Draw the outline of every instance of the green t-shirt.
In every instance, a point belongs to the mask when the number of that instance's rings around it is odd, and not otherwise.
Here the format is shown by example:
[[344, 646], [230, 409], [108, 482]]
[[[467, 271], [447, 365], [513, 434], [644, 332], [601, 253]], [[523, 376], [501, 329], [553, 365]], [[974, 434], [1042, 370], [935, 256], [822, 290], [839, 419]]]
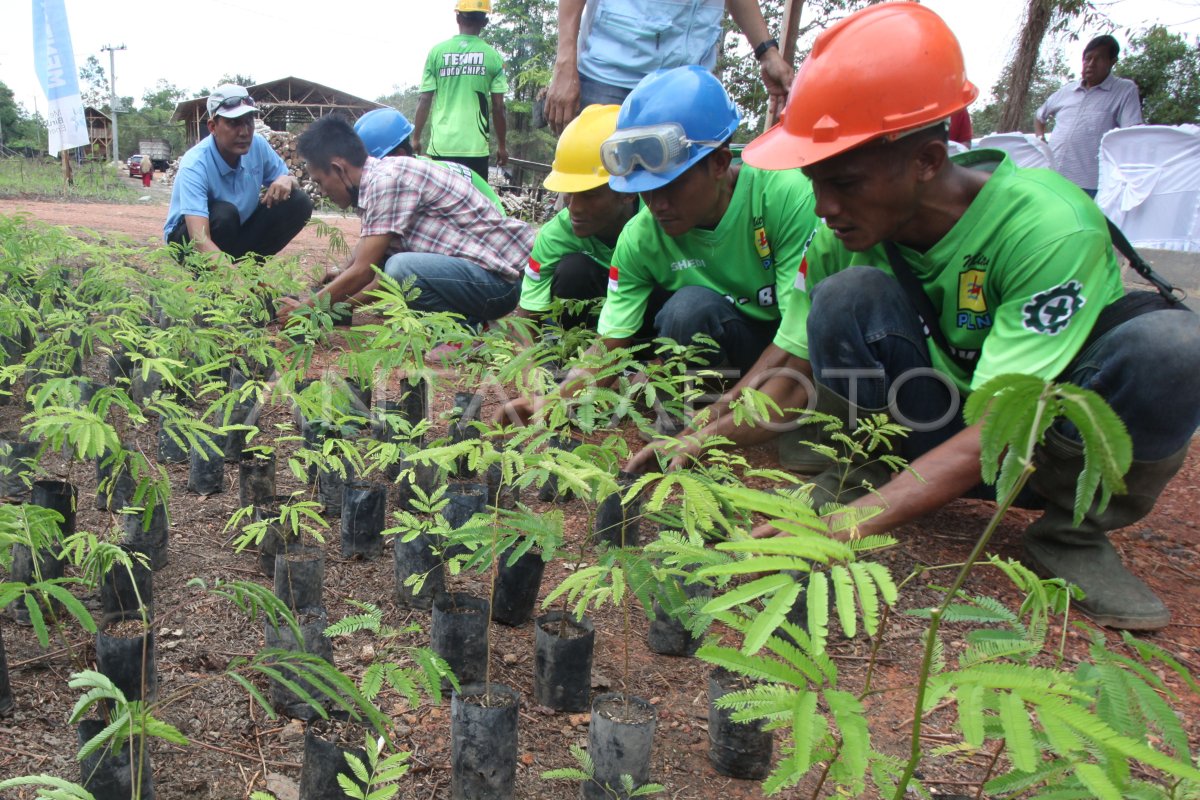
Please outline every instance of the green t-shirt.
[[491, 94], [505, 94], [508, 89], [502, 58], [495, 49], [476, 36], [460, 34], [431, 48], [427, 57], [419, 92], [435, 92], [431, 113], [428, 155], [441, 157], [448, 156], [477, 157], [488, 155], [491, 126]]
[[689, 285], [705, 286], [727, 297], [748, 318], [760, 321], [779, 321], [787, 308], [794, 276], [816, 223], [811, 185], [799, 170], [766, 171], [743, 165], [739, 171], [729, 206], [717, 226], [711, 230], [695, 228], [677, 237], [668, 236], [645, 207], [625, 226], [614, 252], [606, 300], [598, 324], [598, 334], [606, 338], [630, 338], [641, 328], [649, 297], [655, 285], [672, 292]]
[[[966, 372], [928, 339], [933, 366], [954, 380], [959, 389], [969, 393], [999, 374], [1019, 373], [1051, 380], [1071, 362], [1090, 332], [1101, 310], [1124, 293], [1105, 220], [1097, 205], [1070, 182], [1050, 170], [1018, 168], [1000, 151], [979, 150], [954, 157], [957, 164], [993, 173], [977, 196], [953, 228], [926, 253], [900, 248], [940, 316], [940, 326], [949, 345], [975, 366]], [[892, 273], [882, 244], [860, 253], [847, 251], [824, 225], [817, 232], [795, 278], [795, 292], [774, 344], [801, 358], [808, 358], [807, 319], [811, 301], [808, 292], [827, 276], [852, 266], [869, 265]]]
[[564, 208], [539, 229], [525, 272], [520, 299], [520, 307], [528, 311], [540, 313], [548, 311], [551, 307], [553, 300], [551, 285], [553, 273], [559, 261], [565, 256], [575, 253], [582, 253], [595, 261], [597, 270], [608, 272], [611, 264], [614, 246], [606, 244], [597, 237], [579, 238], [573, 231], [568, 209]]
[[425, 156], [416, 156], [416, 157], [462, 175], [471, 181], [475, 189], [485, 196], [500, 212], [502, 216], [506, 216], [506, 212], [500, 198], [488, 182], [480, 175], [470, 168], [456, 162], [438, 161]]

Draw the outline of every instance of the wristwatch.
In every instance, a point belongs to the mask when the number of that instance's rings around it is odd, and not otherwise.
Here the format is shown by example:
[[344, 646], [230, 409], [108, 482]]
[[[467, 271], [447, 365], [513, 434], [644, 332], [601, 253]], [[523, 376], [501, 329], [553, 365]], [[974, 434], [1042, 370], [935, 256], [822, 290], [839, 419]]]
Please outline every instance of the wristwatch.
[[773, 47], [777, 49], [779, 48], [779, 43], [776, 39], [772, 38], [764, 41], [755, 46], [753, 53], [756, 60], [761, 61], [769, 49]]

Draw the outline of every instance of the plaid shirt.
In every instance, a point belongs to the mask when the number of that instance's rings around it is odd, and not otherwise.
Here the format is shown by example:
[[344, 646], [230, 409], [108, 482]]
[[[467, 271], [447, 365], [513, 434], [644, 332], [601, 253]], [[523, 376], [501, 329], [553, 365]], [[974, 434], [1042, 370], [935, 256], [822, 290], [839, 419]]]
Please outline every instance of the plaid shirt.
[[1096, 190], [1098, 186], [1099, 154], [1102, 135], [1113, 128], [1140, 125], [1143, 121], [1137, 87], [1133, 81], [1110, 74], [1099, 85], [1085, 89], [1080, 81], [1070, 82], [1054, 93], [1036, 112], [1036, 118], [1044, 124], [1054, 117], [1055, 123], [1049, 144], [1054, 156], [1056, 171], [1084, 189]]
[[362, 221], [361, 236], [392, 235], [387, 255], [405, 252], [429, 253], [457, 257], [470, 261], [512, 283], [519, 280], [533, 245], [534, 233], [529, 225], [519, 220], [505, 217], [463, 176], [434, 163], [415, 158], [395, 157], [383, 159], [368, 158], [363, 168], [357, 212]]

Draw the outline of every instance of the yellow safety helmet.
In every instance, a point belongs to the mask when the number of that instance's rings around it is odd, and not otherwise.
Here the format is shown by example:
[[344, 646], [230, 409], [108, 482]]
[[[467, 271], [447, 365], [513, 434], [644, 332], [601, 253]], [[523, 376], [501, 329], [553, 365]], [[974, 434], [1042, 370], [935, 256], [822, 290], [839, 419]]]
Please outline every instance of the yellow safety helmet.
[[557, 144], [552, 170], [544, 181], [545, 188], [551, 191], [573, 193], [587, 191], [607, 183], [610, 175], [602, 165], [600, 155], [601, 144], [615, 132], [620, 105], [592, 105], [583, 109], [579, 116], [566, 126]]
[[491, 0], [457, 0], [455, 11], [465, 13], [474, 12], [491, 13]]

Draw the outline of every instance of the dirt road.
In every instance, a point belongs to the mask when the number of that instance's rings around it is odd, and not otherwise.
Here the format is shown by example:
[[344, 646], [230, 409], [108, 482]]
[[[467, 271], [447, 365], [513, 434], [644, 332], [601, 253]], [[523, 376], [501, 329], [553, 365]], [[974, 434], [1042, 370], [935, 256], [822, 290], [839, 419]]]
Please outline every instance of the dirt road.
[[[0, 215], [26, 214], [45, 223], [64, 227], [80, 235], [95, 232], [105, 235], [118, 234], [128, 236], [134, 243], [152, 246], [162, 243], [162, 230], [167, 215], [168, 197], [155, 186], [150, 193], [151, 201], [134, 205], [70, 202], [54, 202], [5, 198], [0, 198]], [[335, 260], [328, 252], [328, 239], [318, 237], [310, 225], [282, 252], [281, 256], [298, 256], [301, 265], [307, 268], [325, 264]], [[360, 228], [357, 217], [338, 215], [320, 215], [323, 221], [338, 228], [346, 235], [347, 243], [353, 246]], [[138, 180], [132, 179], [129, 184], [140, 187]]]

